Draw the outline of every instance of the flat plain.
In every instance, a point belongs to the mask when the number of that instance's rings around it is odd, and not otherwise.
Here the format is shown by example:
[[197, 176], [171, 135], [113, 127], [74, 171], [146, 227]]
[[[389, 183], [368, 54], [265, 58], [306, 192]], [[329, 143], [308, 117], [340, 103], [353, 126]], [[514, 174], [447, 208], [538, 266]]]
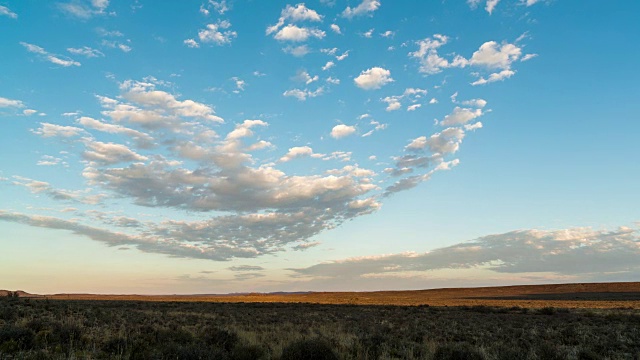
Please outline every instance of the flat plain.
[[384, 292], [206, 295], [170, 296], [99, 295], [79, 294], [35, 295], [20, 292], [18, 296], [0, 298], [0, 359], [361, 359], [528, 359], [640, 359], [640, 283], [611, 283], [607, 284], [576, 284]]

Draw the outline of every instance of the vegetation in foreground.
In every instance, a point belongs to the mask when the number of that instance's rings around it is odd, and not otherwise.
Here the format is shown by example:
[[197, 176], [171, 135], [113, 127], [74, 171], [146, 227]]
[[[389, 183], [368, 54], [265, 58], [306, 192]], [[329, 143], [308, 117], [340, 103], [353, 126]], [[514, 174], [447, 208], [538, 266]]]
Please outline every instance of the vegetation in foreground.
[[0, 299], [0, 359], [330, 359], [618, 359], [640, 359], [640, 313], [636, 310], [572, 310], [549, 308], [544, 309], [475, 307], [384, 306], [254, 303], [203, 303], [111, 301], [62, 301], [13, 298]]

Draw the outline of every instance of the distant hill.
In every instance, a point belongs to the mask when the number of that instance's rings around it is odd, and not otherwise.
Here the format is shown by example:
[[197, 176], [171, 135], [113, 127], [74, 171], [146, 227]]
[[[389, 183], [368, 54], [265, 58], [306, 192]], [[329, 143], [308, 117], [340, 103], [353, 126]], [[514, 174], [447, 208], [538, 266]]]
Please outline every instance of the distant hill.
[[7, 296], [9, 292], [17, 293], [19, 295], [17, 296], [23, 298], [44, 297], [41, 295], [31, 294], [21, 290], [14, 291], [6, 290], [0, 290], [0, 297], [5, 297]]
[[[87, 300], [208, 302], [291, 303], [345, 304], [358, 305], [388, 305], [411, 306], [421, 305], [440, 306], [489, 306], [510, 307], [517, 306], [531, 308], [553, 307], [576, 308], [629, 308], [640, 309], [640, 282], [613, 282], [611, 283], [582, 283], [466, 288], [451, 288], [420, 290], [393, 291], [353, 292], [287, 292], [196, 295], [131, 295], [64, 294], [36, 295], [20, 291], [18, 296], [25, 297], [45, 298], [55, 300]], [[0, 294], [6, 296], [7, 291], [0, 290]]]

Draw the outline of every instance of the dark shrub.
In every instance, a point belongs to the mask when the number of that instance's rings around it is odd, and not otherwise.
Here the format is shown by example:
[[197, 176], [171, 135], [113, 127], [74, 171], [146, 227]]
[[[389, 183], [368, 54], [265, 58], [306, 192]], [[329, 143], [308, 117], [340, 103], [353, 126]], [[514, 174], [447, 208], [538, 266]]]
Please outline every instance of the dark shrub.
[[112, 355], [121, 355], [125, 353], [127, 346], [127, 342], [125, 339], [118, 337], [112, 338], [106, 341], [101, 349], [106, 353]]
[[337, 360], [338, 358], [331, 347], [325, 342], [319, 339], [310, 339], [308, 340], [303, 340], [292, 343], [285, 348], [282, 355], [281, 360]]
[[239, 340], [238, 335], [230, 331], [224, 329], [216, 328], [209, 329], [204, 333], [203, 339], [207, 345], [217, 349], [221, 349], [230, 352], [235, 346]]
[[484, 360], [485, 358], [483, 354], [477, 349], [467, 343], [455, 343], [453, 344], [449, 344], [443, 345], [438, 347], [434, 354], [434, 360]]
[[540, 309], [537, 312], [542, 315], [552, 315], [556, 314], [557, 310], [553, 307], [545, 307]]
[[599, 360], [604, 359], [604, 357], [590, 350], [586, 349], [582, 349], [578, 354], [578, 360]]
[[259, 346], [249, 345], [243, 346], [236, 346], [232, 352], [231, 357], [232, 360], [265, 360], [269, 358], [267, 353], [265, 349]]
[[539, 359], [548, 360], [563, 360], [567, 358], [565, 352], [562, 348], [557, 345], [547, 342], [541, 343], [536, 351]]
[[33, 348], [35, 335], [31, 330], [25, 328], [9, 325], [0, 329], [0, 349], [0, 353], [4, 351], [7, 352], [14, 352], [20, 350], [28, 350]]

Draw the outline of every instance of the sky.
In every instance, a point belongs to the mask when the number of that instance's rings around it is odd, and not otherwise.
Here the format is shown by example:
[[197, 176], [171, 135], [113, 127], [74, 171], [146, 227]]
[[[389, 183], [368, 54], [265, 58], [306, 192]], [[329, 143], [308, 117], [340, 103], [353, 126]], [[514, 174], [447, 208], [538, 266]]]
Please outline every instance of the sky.
[[632, 1], [520, 0], [317, 0], [302, 2], [242, 0], [159, 1], [143, 0], [0, 0], [0, 288], [42, 293], [190, 294], [289, 291], [352, 291], [636, 280], [640, 277], [640, 70], [639, 23], [640, 3]]

